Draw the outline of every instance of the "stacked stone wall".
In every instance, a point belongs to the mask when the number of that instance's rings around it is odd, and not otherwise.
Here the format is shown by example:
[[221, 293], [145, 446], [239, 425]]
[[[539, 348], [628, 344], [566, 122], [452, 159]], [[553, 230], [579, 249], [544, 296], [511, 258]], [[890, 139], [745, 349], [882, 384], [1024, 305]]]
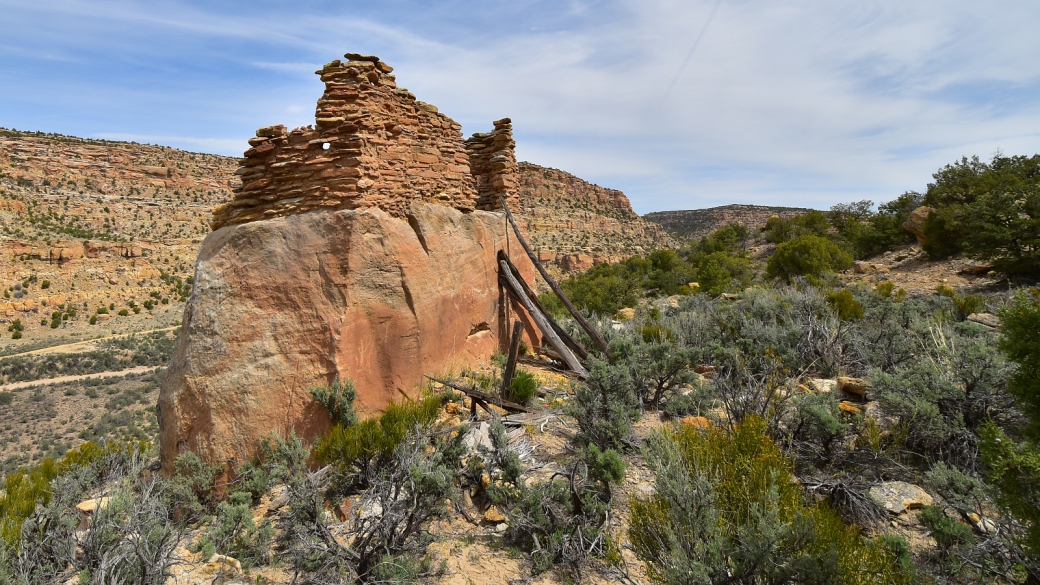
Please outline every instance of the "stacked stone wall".
[[346, 61], [334, 60], [316, 72], [325, 84], [325, 91], [317, 103], [315, 124], [289, 131], [282, 125], [259, 128], [236, 173], [243, 183], [235, 189], [232, 201], [215, 209], [212, 228], [322, 209], [349, 209], [376, 207], [402, 218], [413, 203], [421, 202], [445, 205], [465, 212], [500, 207], [496, 199], [501, 195], [515, 197], [519, 177], [509, 119], [499, 121], [491, 133], [477, 135], [464, 142], [459, 124], [397, 85], [391, 67], [376, 57], [347, 53]]
[[512, 128], [510, 118], [494, 121], [494, 130], [489, 133], [477, 133], [466, 141], [466, 147], [469, 154], [471, 172], [475, 180], [478, 196], [476, 205], [478, 209], [491, 210], [501, 209], [500, 197], [505, 197], [513, 210], [517, 209], [519, 200], [519, 169], [515, 155], [515, 142], [512, 137]]

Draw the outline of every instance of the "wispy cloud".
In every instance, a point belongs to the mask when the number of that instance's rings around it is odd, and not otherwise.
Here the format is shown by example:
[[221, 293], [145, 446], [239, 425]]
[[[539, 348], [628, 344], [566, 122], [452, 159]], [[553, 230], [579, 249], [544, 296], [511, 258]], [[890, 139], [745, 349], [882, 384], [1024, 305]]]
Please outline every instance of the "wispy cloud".
[[743, 202], [825, 206], [852, 198], [889, 199], [908, 189], [922, 189], [934, 170], [962, 155], [1040, 152], [1040, 39], [1031, 24], [1040, 18], [1040, 3], [1010, 0], [999, 9], [963, 0], [774, 3], [763, 0], [519, 0], [504, 4], [475, 0], [312, 3], [308, 4], [99, 1], [61, 0], [46, 3], [6, 0], [0, 23], [8, 33], [0, 44], [0, 124], [98, 136], [128, 136], [228, 154], [240, 154], [243, 140], [258, 126], [279, 121], [291, 126], [309, 123], [321, 85], [309, 72], [347, 50], [376, 53], [396, 67], [399, 82], [462, 123], [468, 132], [487, 130], [493, 118], [513, 117], [520, 156], [628, 191], [638, 211]]

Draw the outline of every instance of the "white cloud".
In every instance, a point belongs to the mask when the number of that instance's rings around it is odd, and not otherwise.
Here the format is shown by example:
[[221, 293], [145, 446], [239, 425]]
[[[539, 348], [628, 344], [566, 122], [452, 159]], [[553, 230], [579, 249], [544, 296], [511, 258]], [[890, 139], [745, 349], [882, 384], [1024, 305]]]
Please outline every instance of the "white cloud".
[[[76, 55], [74, 44], [90, 41], [102, 55], [162, 70], [179, 84], [173, 89], [189, 108], [123, 131], [237, 155], [243, 141], [220, 138], [177, 138], [180, 134], [248, 137], [250, 128], [273, 122], [307, 124], [321, 84], [304, 74], [348, 50], [377, 53], [394, 66], [400, 83], [464, 124], [467, 132], [486, 131], [494, 118], [513, 117], [520, 157], [570, 171], [598, 183], [626, 190], [638, 211], [743, 202], [821, 206], [853, 198], [891, 199], [906, 189], [923, 189], [932, 171], [962, 155], [1040, 152], [1040, 39], [1031, 23], [1040, 19], [1040, 4], [1026, 0], [1003, 2], [1001, 8], [967, 1], [869, 2], [730, 0], [618, 0], [556, 2], [524, 0], [506, 4], [476, 2], [347, 4], [337, 10], [245, 4], [222, 9], [173, 3], [58, 1], [43, 9], [24, 0], [8, 0], [11, 15], [47, 15], [48, 26], [32, 32], [51, 55]], [[208, 108], [217, 122], [209, 128], [177, 130], [176, 116], [196, 116]], [[118, 128], [119, 111], [99, 112], [95, 127]], [[133, 85], [128, 97], [148, 92]], [[0, 57], [23, 54], [0, 49]]]

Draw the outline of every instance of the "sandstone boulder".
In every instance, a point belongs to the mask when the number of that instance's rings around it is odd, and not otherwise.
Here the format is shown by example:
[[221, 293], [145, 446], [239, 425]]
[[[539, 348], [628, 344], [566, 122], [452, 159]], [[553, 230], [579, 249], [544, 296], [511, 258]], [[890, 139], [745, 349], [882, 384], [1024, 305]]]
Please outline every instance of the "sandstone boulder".
[[[498, 283], [496, 252], [505, 248], [506, 229], [501, 214], [479, 211], [465, 213], [449, 207], [416, 203], [403, 219], [376, 208], [313, 212], [227, 226], [211, 233], [204, 241], [198, 257], [193, 291], [186, 305], [181, 335], [159, 395], [160, 442], [163, 470], [171, 473], [176, 455], [189, 449], [209, 460], [227, 464], [229, 471], [251, 455], [260, 441], [276, 432], [286, 437], [292, 431], [308, 442], [331, 426], [326, 411], [311, 399], [309, 388], [340, 378], [355, 380], [358, 394], [356, 406], [363, 415], [376, 413], [402, 394], [413, 395], [424, 374], [441, 374], [488, 357], [508, 335], [504, 312], [524, 321], [529, 336], [536, 327], [515, 303], [505, 304]], [[531, 283], [534, 269], [525, 256], [513, 254], [513, 261]], [[529, 337], [528, 346], [541, 345]]]
[[972, 313], [967, 318], [967, 320], [993, 329], [999, 328], [1000, 324], [1000, 320], [998, 316], [990, 313]]
[[869, 492], [870, 497], [882, 505], [885, 509], [894, 514], [899, 514], [911, 509], [917, 509], [934, 504], [932, 496], [919, 486], [901, 481], [890, 481], [871, 487]]
[[919, 245], [923, 244], [925, 240], [924, 229], [927, 219], [933, 208], [922, 206], [913, 210], [908, 218], [902, 225], [903, 229], [911, 233], [917, 237]]
[[869, 381], [860, 378], [846, 377], [838, 377], [836, 380], [837, 389], [865, 398], [869, 390]]

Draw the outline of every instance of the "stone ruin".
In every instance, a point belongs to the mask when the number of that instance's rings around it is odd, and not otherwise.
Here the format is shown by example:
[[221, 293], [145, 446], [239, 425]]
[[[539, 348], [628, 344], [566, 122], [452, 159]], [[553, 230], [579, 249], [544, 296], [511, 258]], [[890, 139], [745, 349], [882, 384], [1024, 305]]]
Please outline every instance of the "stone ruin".
[[391, 67], [376, 57], [347, 53], [347, 61], [333, 60], [317, 72], [326, 88], [317, 105], [315, 125], [288, 131], [282, 124], [259, 129], [236, 174], [242, 178], [242, 185], [234, 190], [234, 200], [215, 209], [212, 228], [322, 209], [353, 209], [377, 206], [395, 217], [402, 217], [414, 202], [437, 203], [463, 211], [501, 209], [499, 198], [504, 196], [516, 206], [519, 178], [510, 119], [496, 121], [492, 132], [475, 134], [464, 142], [459, 124], [397, 85]]
[[[342, 378], [356, 381], [357, 406], [362, 415], [376, 413], [392, 400], [415, 395], [424, 374], [443, 375], [477, 363], [505, 345], [513, 319], [525, 321], [528, 346], [539, 345], [531, 317], [499, 286], [498, 250], [521, 250], [500, 212], [500, 197], [516, 202], [519, 176], [509, 118], [494, 122], [494, 131], [463, 140], [460, 125], [397, 85], [390, 66], [371, 56], [348, 54], [317, 71], [327, 86], [317, 106], [315, 125], [288, 131], [281, 125], [260, 128], [237, 172], [242, 181], [231, 201], [213, 211], [212, 231], [202, 244], [178, 344], [160, 392], [158, 410], [163, 470], [170, 473], [178, 454], [188, 449], [232, 471], [273, 433], [311, 440], [330, 428], [328, 413], [310, 397], [310, 389]], [[535, 270], [526, 256], [514, 254], [513, 261], [528, 283]]]

